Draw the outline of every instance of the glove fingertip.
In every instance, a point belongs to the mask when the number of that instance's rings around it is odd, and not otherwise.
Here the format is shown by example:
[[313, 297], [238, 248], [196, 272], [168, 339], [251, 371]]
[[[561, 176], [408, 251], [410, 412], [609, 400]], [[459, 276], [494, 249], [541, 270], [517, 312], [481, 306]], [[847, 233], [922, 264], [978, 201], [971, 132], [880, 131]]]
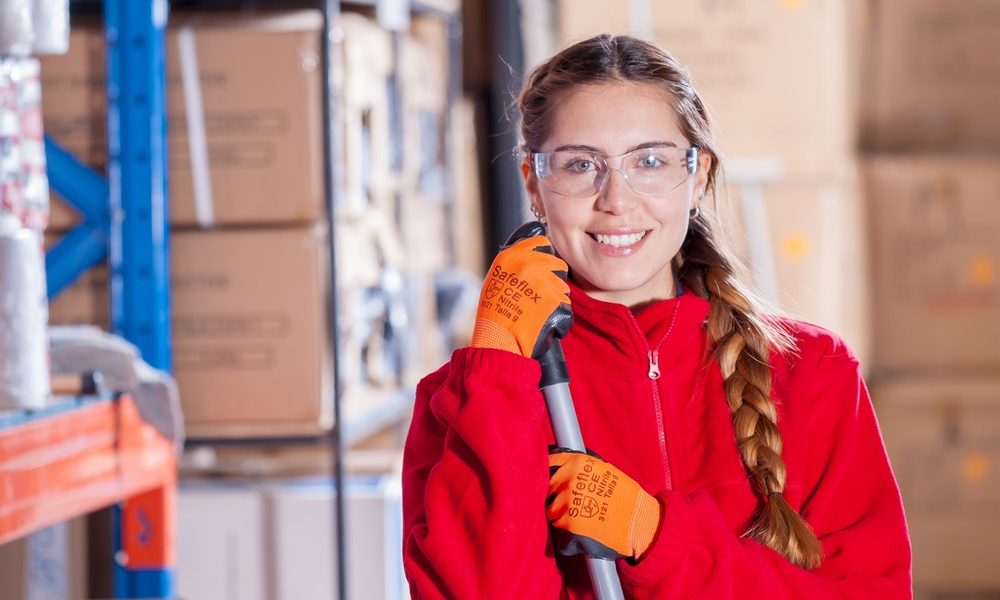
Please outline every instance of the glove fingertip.
[[544, 254], [548, 254], [552, 256], [556, 256], [556, 252], [548, 238], [544, 236], [538, 236], [540, 239], [540, 243], [536, 246], [532, 246], [532, 250], [539, 253]]

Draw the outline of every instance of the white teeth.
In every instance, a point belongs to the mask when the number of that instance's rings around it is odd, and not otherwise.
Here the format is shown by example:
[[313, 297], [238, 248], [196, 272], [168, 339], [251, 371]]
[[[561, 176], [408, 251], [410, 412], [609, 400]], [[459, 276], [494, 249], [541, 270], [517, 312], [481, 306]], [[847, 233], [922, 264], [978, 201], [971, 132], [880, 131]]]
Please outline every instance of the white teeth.
[[614, 247], [629, 246], [635, 244], [645, 236], [646, 232], [642, 231], [634, 234], [618, 235], [613, 235], [595, 234], [595, 238], [599, 243], [613, 246]]

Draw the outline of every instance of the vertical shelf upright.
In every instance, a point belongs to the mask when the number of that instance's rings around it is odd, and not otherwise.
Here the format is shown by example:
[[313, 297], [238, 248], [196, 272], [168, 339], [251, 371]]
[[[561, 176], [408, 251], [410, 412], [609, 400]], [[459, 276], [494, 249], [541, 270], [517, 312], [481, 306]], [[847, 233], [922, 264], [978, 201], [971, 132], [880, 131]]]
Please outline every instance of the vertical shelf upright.
[[[166, 144], [164, 35], [169, 9], [167, 0], [104, 0], [104, 16], [107, 63], [106, 89], [107, 101], [108, 179], [110, 226], [108, 253], [109, 271], [110, 322], [112, 329], [136, 345], [146, 363], [166, 371], [171, 371]], [[173, 597], [172, 557], [162, 552], [144, 552], [150, 515], [172, 515], [176, 495], [161, 488], [134, 498], [115, 508], [115, 594], [122, 598]], [[161, 533], [172, 538], [173, 531]]]
[[336, 230], [336, 206], [339, 192], [342, 187], [342, 176], [337, 168], [340, 163], [341, 133], [340, 128], [337, 77], [342, 66], [334, 60], [339, 56], [343, 33], [340, 27], [340, 0], [319, 0], [323, 21], [321, 46], [323, 137], [324, 182], [330, 270], [328, 302], [328, 333], [331, 346], [333, 381], [333, 402], [334, 424], [331, 433], [331, 446], [335, 490], [334, 501], [333, 535], [335, 562], [333, 566], [337, 575], [337, 598], [347, 600], [346, 531], [343, 466], [344, 438], [344, 427], [342, 405], [343, 392], [340, 365], [337, 273]]
[[[47, 139], [46, 149], [51, 185], [83, 214], [83, 223], [72, 230], [50, 251], [46, 259], [50, 297], [107, 256], [109, 267], [111, 329], [137, 346], [145, 362], [168, 372], [171, 368], [165, 101], [164, 33], [169, 11], [168, 0], [103, 0], [106, 55], [107, 139], [107, 180]], [[173, 473], [165, 475], [166, 484], [118, 497], [126, 499], [114, 507], [114, 594], [120, 598], [172, 598], [175, 489]], [[123, 444], [134, 432], [115, 416], [115, 431]], [[160, 468], [176, 469], [171, 452]]]
[[104, 13], [107, 55], [108, 178], [110, 225], [108, 254], [112, 328], [139, 348], [145, 361], [159, 369], [171, 371], [167, 208], [164, 35], [168, 12], [168, 0], [104, 0]]

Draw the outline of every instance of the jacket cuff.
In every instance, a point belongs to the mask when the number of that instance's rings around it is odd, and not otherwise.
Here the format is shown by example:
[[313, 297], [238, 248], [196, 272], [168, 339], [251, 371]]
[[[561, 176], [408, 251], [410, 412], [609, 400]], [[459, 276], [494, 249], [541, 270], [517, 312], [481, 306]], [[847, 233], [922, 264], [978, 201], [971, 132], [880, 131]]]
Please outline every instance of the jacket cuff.
[[469, 413], [482, 415], [496, 412], [498, 403], [502, 403], [505, 414], [520, 414], [526, 418], [540, 418], [544, 413], [544, 402], [538, 387], [542, 371], [536, 361], [510, 352], [488, 348], [465, 347], [454, 351], [446, 384], [451, 394], [437, 395], [431, 399], [432, 410], [439, 415], [455, 415]]
[[686, 529], [688, 506], [682, 494], [675, 491], [664, 491], [654, 496], [663, 509], [660, 526], [655, 538], [646, 553], [633, 565], [627, 569], [627, 578], [636, 585], [647, 585], [654, 582], [662, 581], [665, 575], [675, 570], [681, 561], [682, 550], [686, 545], [687, 530]]
[[452, 354], [451, 361], [454, 368], [452, 372], [457, 372], [466, 375], [498, 376], [513, 386], [522, 385], [528, 388], [537, 389], [541, 374], [540, 366], [537, 361], [508, 351], [491, 348], [470, 347], [457, 348]]

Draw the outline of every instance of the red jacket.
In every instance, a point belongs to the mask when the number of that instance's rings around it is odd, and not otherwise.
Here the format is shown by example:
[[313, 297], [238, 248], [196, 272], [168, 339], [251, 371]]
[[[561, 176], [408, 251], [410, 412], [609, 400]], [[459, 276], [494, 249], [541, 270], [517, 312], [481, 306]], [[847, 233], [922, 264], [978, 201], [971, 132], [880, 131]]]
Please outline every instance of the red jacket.
[[[582, 435], [589, 448], [630, 475], [664, 504], [664, 520], [652, 547], [636, 566], [617, 562], [626, 598], [911, 599], [909, 541], [900, 498], [857, 361], [838, 336], [820, 328], [792, 320], [784, 322], [798, 344], [796, 355], [772, 357], [773, 396], [777, 400], [788, 478], [784, 497], [806, 518], [823, 544], [825, 560], [812, 572], [793, 565], [776, 552], [742, 536], [758, 503], [737, 449], [718, 364], [706, 357], [708, 301], [690, 293], [654, 304], [634, 316], [626, 306], [597, 301], [573, 287], [574, 324], [563, 344]], [[467, 348], [456, 351], [449, 363], [420, 382], [403, 462], [404, 564], [413, 598], [593, 598], [582, 557], [554, 557], [545, 510], [548, 475], [547, 448], [554, 440], [538, 385], [540, 370], [534, 361], [499, 350]], [[657, 362], [661, 376], [653, 381], [649, 375], [651, 362]]]

